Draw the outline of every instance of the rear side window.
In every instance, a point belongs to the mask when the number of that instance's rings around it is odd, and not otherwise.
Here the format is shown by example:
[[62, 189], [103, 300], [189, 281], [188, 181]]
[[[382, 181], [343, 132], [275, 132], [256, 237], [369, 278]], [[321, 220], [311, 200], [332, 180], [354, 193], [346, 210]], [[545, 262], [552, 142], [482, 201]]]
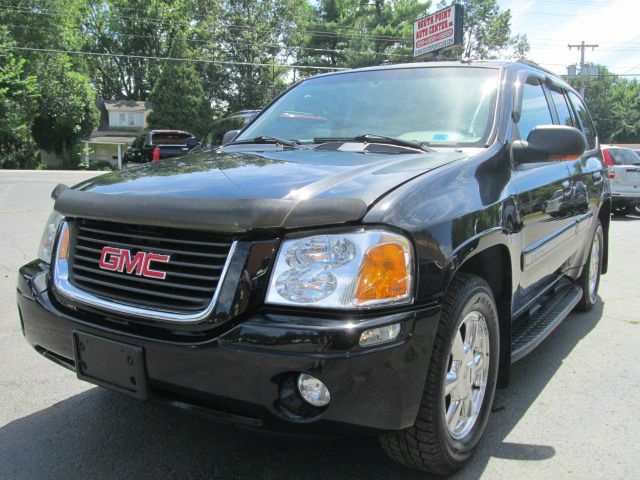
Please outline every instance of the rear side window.
[[556, 109], [558, 116], [560, 125], [576, 127], [571, 111], [564, 94], [561, 90], [550, 89], [552, 99]]
[[182, 146], [186, 146], [186, 141], [189, 137], [189, 135], [183, 134], [162, 134], [158, 133], [153, 135], [152, 141], [153, 145], [163, 145]]
[[611, 160], [614, 165], [632, 165], [640, 163], [640, 156], [632, 150], [624, 148], [610, 148], [606, 150], [610, 153]]
[[518, 128], [521, 139], [526, 139], [533, 128], [542, 125], [549, 125], [553, 124], [551, 114], [543, 88], [539, 81], [534, 78], [530, 78], [524, 86], [522, 101], [521, 117], [518, 123]]
[[568, 92], [568, 94], [582, 126], [582, 130], [585, 135], [586, 136], [589, 150], [595, 149], [596, 144], [596, 131], [590, 116], [582, 100], [577, 95], [572, 92]]

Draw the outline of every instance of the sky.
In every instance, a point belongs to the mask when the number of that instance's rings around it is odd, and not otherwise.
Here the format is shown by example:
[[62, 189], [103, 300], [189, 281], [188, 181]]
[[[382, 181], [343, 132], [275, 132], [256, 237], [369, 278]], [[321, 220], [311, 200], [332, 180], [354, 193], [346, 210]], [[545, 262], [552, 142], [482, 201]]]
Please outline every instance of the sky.
[[512, 14], [511, 30], [513, 34], [527, 34], [531, 48], [527, 57], [558, 74], [566, 74], [566, 66], [580, 62], [580, 51], [574, 48], [570, 51], [567, 44], [580, 44], [583, 40], [588, 44], [598, 44], [599, 48], [585, 50], [585, 61], [607, 66], [612, 73], [629, 75], [635, 73], [640, 79], [640, 0], [497, 0], [501, 10], [510, 9]]

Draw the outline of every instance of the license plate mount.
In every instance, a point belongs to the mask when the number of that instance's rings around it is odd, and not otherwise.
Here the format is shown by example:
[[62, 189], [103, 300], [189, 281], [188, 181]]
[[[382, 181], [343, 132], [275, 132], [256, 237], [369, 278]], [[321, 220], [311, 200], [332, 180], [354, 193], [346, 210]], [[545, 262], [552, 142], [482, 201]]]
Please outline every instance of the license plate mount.
[[78, 331], [72, 333], [77, 377], [81, 380], [112, 389], [143, 400], [148, 398], [148, 385], [144, 360], [144, 352], [142, 347], [120, 342]]
[[627, 171], [627, 175], [629, 180], [632, 181], [640, 181], [640, 171]]

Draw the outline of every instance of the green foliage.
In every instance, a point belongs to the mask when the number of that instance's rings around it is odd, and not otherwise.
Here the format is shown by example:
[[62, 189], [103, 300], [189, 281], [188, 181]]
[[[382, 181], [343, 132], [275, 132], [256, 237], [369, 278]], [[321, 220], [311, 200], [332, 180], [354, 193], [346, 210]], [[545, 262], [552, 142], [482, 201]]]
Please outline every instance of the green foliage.
[[412, 43], [413, 21], [427, 12], [431, 2], [422, 3], [416, 0], [400, 0], [394, 1], [376, 0], [366, 3], [359, 0], [320, 0], [313, 10], [313, 20], [305, 25], [307, 33], [296, 38], [302, 47], [299, 57], [304, 64], [337, 67], [357, 67], [374, 65], [390, 61], [395, 62], [410, 61], [412, 53]]
[[217, 59], [228, 63], [219, 70], [215, 80], [225, 87], [218, 100], [232, 112], [243, 109], [264, 107], [271, 99], [287, 87], [291, 80], [287, 75], [289, 70], [275, 65], [285, 63], [287, 58], [297, 59], [297, 38], [296, 30], [301, 27], [301, 22], [310, 8], [305, 0], [272, 0], [268, 2], [257, 2], [253, 0], [221, 0], [221, 7], [224, 13], [218, 20], [215, 31], [215, 39], [217, 47]]
[[40, 95], [37, 99], [36, 106], [37, 111], [31, 127], [33, 137], [38, 146], [44, 150], [61, 154], [64, 163], [68, 163], [70, 159], [69, 151], [83, 135], [87, 135], [97, 123], [98, 117], [95, 94], [86, 75], [74, 71], [70, 60], [64, 56], [58, 56], [51, 59], [38, 73], [38, 80], [40, 87]]
[[[16, 56], [10, 51], [0, 49], [0, 164], [2, 168], [25, 168], [33, 163], [36, 153], [30, 140], [29, 121], [33, 113], [36, 99], [38, 95], [36, 78], [25, 72], [25, 59]], [[0, 45], [9, 45], [8, 36], [5, 29], [0, 28]]]
[[[640, 82], [612, 75], [605, 66], [599, 66], [600, 77], [591, 77], [584, 79], [584, 97], [595, 124], [601, 143], [640, 143]], [[578, 91], [581, 87], [582, 79], [573, 76], [569, 81]]]
[[[10, 0], [0, 11], [0, 45], [61, 50], [85, 51], [96, 56], [66, 55], [62, 53], [0, 50], [0, 165], [21, 167], [37, 165], [38, 147], [62, 154], [68, 167], [81, 160], [72, 153], [78, 140], [97, 124], [96, 99], [152, 100], [154, 112], [149, 117], [150, 127], [183, 128], [201, 137], [215, 118], [236, 110], [264, 107], [271, 99], [299, 78], [322, 72], [314, 69], [292, 69], [278, 65], [306, 65], [316, 67], [354, 67], [412, 61], [412, 21], [451, 3], [443, 0], [268, 0], [60, 0]], [[455, 0], [465, 7], [464, 46], [445, 52], [445, 58], [470, 58], [525, 57], [530, 49], [526, 36], [511, 32], [511, 11], [500, 9], [497, 0]], [[608, 76], [587, 81], [586, 98], [603, 141], [640, 141], [640, 87], [637, 82]], [[199, 61], [172, 61], [144, 57], [177, 58]]]
[[617, 143], [640, 143], [640, 83], [636, 80], [628, 80], [623, 78], [618, 80], [613, 86], [611, 102], [612, 106], [611, 111], [615, 122], [613, 130], [610, 136], [610, 141]]
[[[211, 115], [210, 107], [205, 95], [202, 78], [197, 71], [193, 63], [185, 62], [167, 62], [163, 68], [162, 73], [149, 97], [153, 107], [148, 117], [149, 128], [162, 128], [187, 130], [198, 137], [204, 135], [210, 123]], [[179, 34], [175, 39], [170, 53], [173, 58], [189, 58], [190, 54], [188, 50], [183, 36]]]

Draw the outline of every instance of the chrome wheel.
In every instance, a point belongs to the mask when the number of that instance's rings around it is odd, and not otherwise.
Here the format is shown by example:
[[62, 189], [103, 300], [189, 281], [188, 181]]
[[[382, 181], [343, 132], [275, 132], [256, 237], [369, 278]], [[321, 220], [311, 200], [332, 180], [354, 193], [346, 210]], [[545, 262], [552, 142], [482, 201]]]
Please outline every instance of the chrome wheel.
[[601, 248], [600, 241], [600, 236], [596, 234], [594, 237], [590, 255], [589, 272], [589, 294], [592, 301], [595, 301], [599, 278], [600, 264], [600, 256]]
[[448, 368], [444, 380], [444, 409], [445, 421], [450, 435], [456, 440], [460, 440], [467, 436], [474, 426], [480, 413], [487, 387], [489, 368], [490, 345], [488, 327], [484, 316], [479, 311], [472, 311], [465, 316], [456, 333], [450, 348]]

